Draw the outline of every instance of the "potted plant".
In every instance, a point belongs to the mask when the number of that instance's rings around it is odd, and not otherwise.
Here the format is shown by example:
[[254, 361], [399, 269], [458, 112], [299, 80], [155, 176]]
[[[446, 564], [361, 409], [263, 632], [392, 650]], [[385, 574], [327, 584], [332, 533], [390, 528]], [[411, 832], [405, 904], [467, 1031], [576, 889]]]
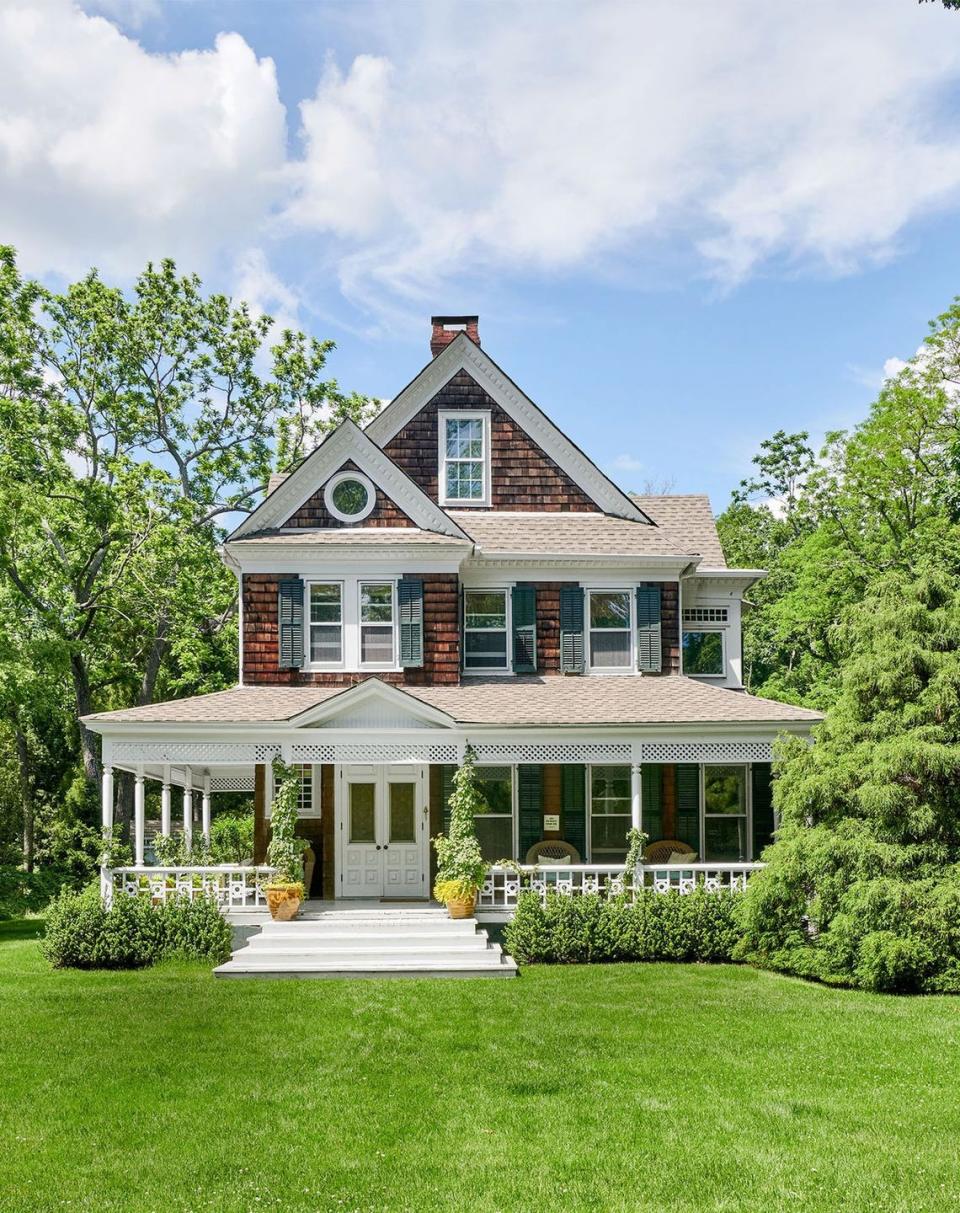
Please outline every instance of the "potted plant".
[[451, 918], [468, 918], [474, 915], [477, 895], [486, 871], [475, 829], [474, 815], [487, 811], [487, 805], [476, 776], [475, 755], [468, 746], [462, 764], [454, 775], [454, 790], [449, 800], [450, 810], [449, 834], [439, 835], [433, 840], [438, 862], [437, 877], [434, 888], [434, 897], [446, 905]]
[[298, 772], [277, 761], [274, 766], [276, 792], [271, 805], [271, 837], [267, 854], [268, 864], [277, 870], [264, 887], [271, 918], [280, 921], [289, 921], [298, 915], [304, 896], [302, 856], [307, 841], [296, 837], [295, 830], [298, 813], [300, 777]]

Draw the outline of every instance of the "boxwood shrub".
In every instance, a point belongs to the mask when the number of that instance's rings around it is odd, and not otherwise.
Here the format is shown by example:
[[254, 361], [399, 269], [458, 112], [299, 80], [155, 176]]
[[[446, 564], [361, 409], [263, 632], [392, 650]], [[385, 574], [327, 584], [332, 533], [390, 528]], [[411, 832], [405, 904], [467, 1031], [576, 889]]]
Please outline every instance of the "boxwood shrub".
[[688, 894], [658, 894], [646, 889], [632, 902], [626, 897], [606, 899], [594, 894], [570, 896], [549, 891], [545, 903], [537, 892], [521, 892], [515, 916], [504, 931], [507, 949], [519, 963], [597, 963], [623, 961], [729, 962], [739, 936], [737, 912], [740, 895], [728, 891], [708, 892], [700, 889]]
[[172, 898], [155, 907], [147, 897], [116, 896], [109, 911], [103, 906], [98, 887], [92, 886], [80, 892], [64, 891], [51, 903], [46, 922], [46, 934], [41, 944], [41, 950], [54, 967], [86, 969], [139, 969], [172, 955], [218, 964], [230, 956], [233, 933], [213, 900], [205, 898]]

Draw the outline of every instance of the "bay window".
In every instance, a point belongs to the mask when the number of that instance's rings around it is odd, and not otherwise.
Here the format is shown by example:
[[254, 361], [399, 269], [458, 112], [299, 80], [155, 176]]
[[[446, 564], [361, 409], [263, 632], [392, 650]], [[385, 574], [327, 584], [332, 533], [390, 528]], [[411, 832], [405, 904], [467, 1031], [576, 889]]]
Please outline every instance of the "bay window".
[[439, 417], [439, 462], [439, 497], [442, 504], [489, 505], [490, 453], [490, 413], [440, 412]]
[[465, 590], [464, 595], [464, 645], [463, 666], [465, 671], [484, 672], [501, 672], [509, 670], [508, 621], [508, 595], [506, 590]]
[[629, 590], [591, 590], [588, 595], [589, 605], [589, 663], [591, 668], [602, 671], [633, 670], [633, 655], [632, 594]]
[[743, 765], [703, 765], [703, 797], [705, 860], [717, 862], [734, 862], [747, 860], [749, 853], [747, 807], [747, 767]]

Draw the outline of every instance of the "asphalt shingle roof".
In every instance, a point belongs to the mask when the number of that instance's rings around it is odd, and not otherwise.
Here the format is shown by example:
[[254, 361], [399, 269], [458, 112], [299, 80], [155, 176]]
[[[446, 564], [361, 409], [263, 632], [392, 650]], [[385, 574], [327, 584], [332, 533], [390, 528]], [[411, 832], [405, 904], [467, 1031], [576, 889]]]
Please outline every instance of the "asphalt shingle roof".
[[657, 525], [665, 536], [684, 552], [702, 556], [701, 568], [727, 568], [720, 542], [709, 498], [705, 494], [671, 495], [661, 496], [630, 494], [631, 498]]
[[450, 516], [473, 539], [480, 554], [511, 553], [548, 556], [643, 555], [681, 556], [686, 553], [663, 530], [655, 526], [592, 512], [548, 513], [496, 511], [449, 511]]

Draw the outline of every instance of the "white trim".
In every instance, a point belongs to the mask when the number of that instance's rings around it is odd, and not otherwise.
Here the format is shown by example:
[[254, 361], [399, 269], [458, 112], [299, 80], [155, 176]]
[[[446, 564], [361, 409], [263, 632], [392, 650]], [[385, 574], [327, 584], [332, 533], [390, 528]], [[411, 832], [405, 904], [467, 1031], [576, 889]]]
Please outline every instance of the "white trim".
[[650, 518], [591, 461], [508, 377], [487, 354], [463, 333], [459, 333], [366, 428], [365, 433], [380, 447], [384, 447], [437, 393], [459, 370], [466, 370], [487, 393], [604, 512], [652, 525]]
[[290, 721], [291, 726], [298, 729], [324, 723], [371, 701], [400, 707], [403, 711], [427, 724], [449, 729], [455, 724], [450, 716], [408, 694], [401, 689], [377, 680], [368, 680], [344, 690], [323, 703], [300, 714]]
[[[463, 410], [438, 410], [438, 501], [447, 508], [491, 508], [492, 496], [491, 415], [489, 410]], [[448, 460], [446, 435], [447, 423], [451, 420], [480, 420], [482, 428], [482, 492], [479, 498], [453, 498], [446, 493]], [[455, 462], [466, 462], [458, 458]]]
[[326, 483], [327, 479], [350, 459], [420, 528], [462, 539], [470, 540], [458, 525], [350, 419], [346, 419], [293, 471], [264, 500], [227, 538], [227, 543], [261, 531], [280, 528], [285, 520]]
[[[403, 668], [399, 665], [397, 579], [386, 576], [362, 574], [334, 575], [304, 578], [304, 624], [305, 634], [303, 670], [321, 672], [395, 672]], [[389, 663], [363, 662], [362, 657], [362, 627], [361, 618], [360, 597], [363, 584], [391, 586], [391, 599], [392, 657]], [[341, 661], [334, 663], [315, 662], [310, 659], [313, 626], [324, 626], [312, 622], [310, 616], [311, 590], [312, 585], [338, 585], [340, 589], [341, 613]]]
[[[358, 523], [370, 515], [375, 507], [376, 503], [376, 491], [372, 483], [366, 475], [349, 469], [345, 469], [334, 474], [327, 482], [324, 488], [324, 503], [329, 513], [339, 520], [346, 523]], [[353, 514], [347, 514], [336, 506], [334, 499], [334, 491], [342, 482], [355, 481], [363, 487], [367, 494], [367, 499], [363, 509]]]

